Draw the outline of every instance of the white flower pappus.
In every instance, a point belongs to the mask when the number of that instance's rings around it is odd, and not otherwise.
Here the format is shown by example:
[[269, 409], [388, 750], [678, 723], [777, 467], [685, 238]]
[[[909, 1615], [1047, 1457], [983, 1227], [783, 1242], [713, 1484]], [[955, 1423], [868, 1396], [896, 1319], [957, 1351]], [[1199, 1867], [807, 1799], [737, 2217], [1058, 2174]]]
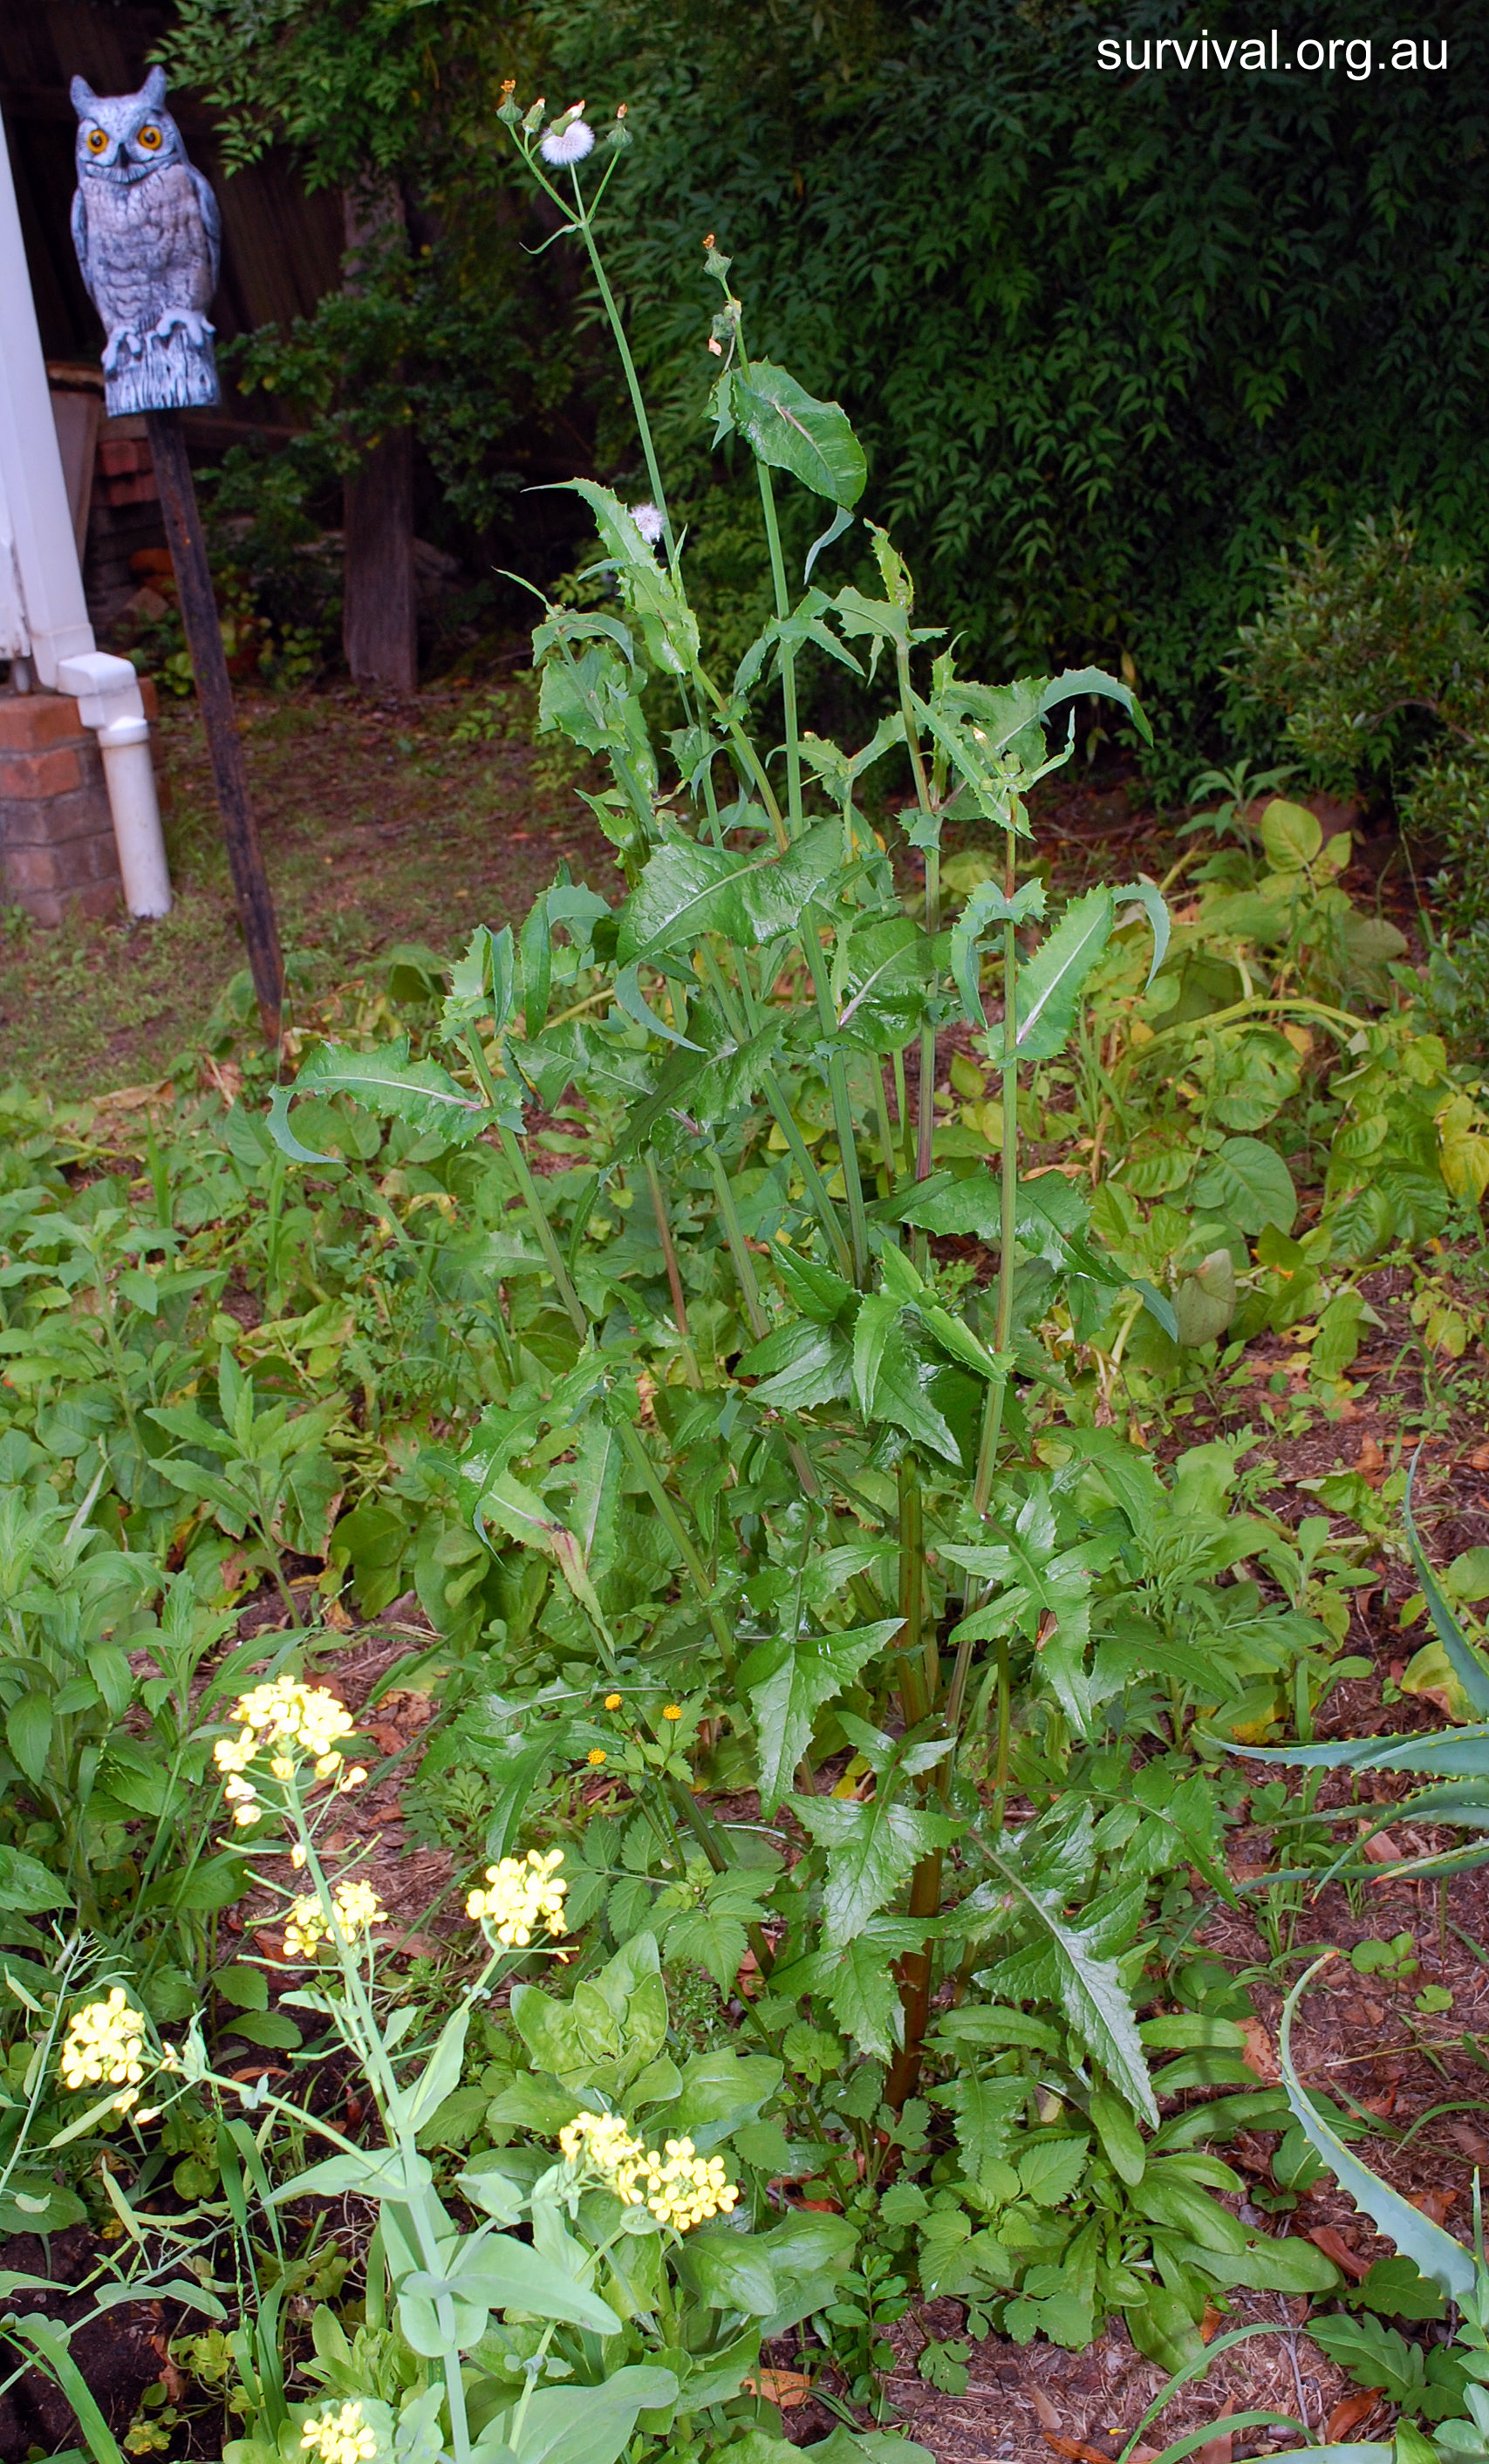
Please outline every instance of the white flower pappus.
[[630, 507], [631, 516], [642, 538], [648, 545], [655, 547], [664, 537], [664, 518], [658, 508], [648, 500]]
[[593, 150], [595, 140], [593, 129], [582, 119], [574, 121], [566, 126], [554, 126], [542, 140], [539, 148], [541, 158], [552, 165], [568, 165], [580, 162]]

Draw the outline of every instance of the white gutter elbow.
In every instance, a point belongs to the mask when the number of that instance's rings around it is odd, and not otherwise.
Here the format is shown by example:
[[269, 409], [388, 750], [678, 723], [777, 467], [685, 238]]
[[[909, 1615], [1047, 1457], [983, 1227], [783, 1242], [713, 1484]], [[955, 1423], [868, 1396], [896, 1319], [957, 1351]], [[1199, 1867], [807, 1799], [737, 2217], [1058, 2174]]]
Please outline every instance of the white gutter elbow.
[[57, 669], [57, 690], [77, 697], [82, 724], [98, 733], [126, 905], [132, 916], [158, 917], [170, 913], [172, 898], [146, 721], [137, 671], [128, 660], [95, 650], [60, 659]]

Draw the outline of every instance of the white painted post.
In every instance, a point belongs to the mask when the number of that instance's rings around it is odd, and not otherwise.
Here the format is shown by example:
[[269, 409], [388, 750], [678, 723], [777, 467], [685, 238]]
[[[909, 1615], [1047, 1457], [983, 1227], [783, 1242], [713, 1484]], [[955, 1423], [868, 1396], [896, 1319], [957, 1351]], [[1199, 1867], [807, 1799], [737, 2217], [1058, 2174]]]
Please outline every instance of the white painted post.
[[0, 135], [0, 655], [30, 659], [43, 687], [79, 697], [82, 723], [98, 732], [127, 906], [133, 914], [161, 915], [171, 907], [169, 879], [138, 678], [128, 662], [95, 650], [27, 264], [8, 147]]
[[86, 606], [7, 146], [0, 144], [0, 319], [5, 341], [0, 357], [0, 480], [7, 500], [22, 605], [38, 682], [55, 690], [58, 660], [95, 648]]

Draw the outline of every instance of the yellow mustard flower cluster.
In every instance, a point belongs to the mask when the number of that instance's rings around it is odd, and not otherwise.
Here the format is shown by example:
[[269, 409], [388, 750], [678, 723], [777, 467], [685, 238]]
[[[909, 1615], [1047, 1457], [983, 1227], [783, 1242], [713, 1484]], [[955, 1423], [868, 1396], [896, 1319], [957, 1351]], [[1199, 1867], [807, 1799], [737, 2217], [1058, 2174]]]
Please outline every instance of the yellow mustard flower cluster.
[[114, 2100], [116, 2109], [126, 2110], [136, 2102], [143, 2072], [142, 2057], [144, 2022], [140, 2012], [130, 2005], [122, 1988], [114, 1987], [105, 2000], [88, 2004], [72, 2013], [59, 2057], [63, 2082], [70, 2091], [105, 2084], [119, 2086], [125, 2092]]
[[284, 1945], [286, 1956], [307, 1958], [315, 1956], [322, 1941], [329, 1939], [334, 1927], [344, 1945], [352, 1947], [377, 1925], [387, 1922], [386, 1912], [374, 1889], [364, 1882], [353, 1881], [337, 1884], [331, 1898], [335, 1918], [329, 1921], [316, 1894], [306, 1895], [295, 1899], [285, 1927]]
[[362, 1766], [344, 1768], [340, 1741], [356, 1725], [344, 1706], [325, 1688], [310, 1687], [288, 1676], [264, 1683], [238, 1699], [232, 1715], [240, 1729], [237, 1736], [219, 1740], [214, 1749], [215, 1763], [226, 1777], [225, 1793], [233, 1806], [235, 1823], [245, 1828], [257, 1820], [262, 1810], [254, 1783], [243, 1774], [269, 1749], [271, 1775], [283, 1784], [295, 1779], [301, 1760], [309, 1757], [317, 1779], [337, 1777], [339, 1793], [361, 1785], [367, 1775]]
[[353, 2400], [304, 2424], [300, 2445], [305, 2452], [321, 2459], [321, 2464], [363, 2464], [377, 2453], [377, 2437], [365, 2421], [360, 2402]]
[[564, 1934], [563, 1903], [568, 1885], [557, 1870], [563, 1861], [563, 1850], [556, 1849], [544, 1854], [534, 1849], [524, 1859], [505, 1858], [486, 1870], [487, 1887], [471, 1891], [467, 1900], [467, 1915], [493, 1927], [497, 1941], [506, 1947], [528, 1947], [540, 1919], [551, 1937]]
[[647, 2157], [646, 2206], [657, 2219], [682, 2233], [718, 2213], [730, 2213], [738, 2200], [737, 2189], [728, 2182], [722, 2157], [699, 2158], [690, 2138], [665, 2142], [665, 2162], [650, 2150]]
[[581, 2112], [558, 2134], [560, 2150], [573, 2174], [608, 2188], [624, 2205], [645, 2204], [661, 2224], [669, 2224], [681, 2233], [719, 2213], [730, 2214], [738, 2198], [737, 2189], [728, 2181], [722, 2157], [700, 2158], [690, 2138], [665, 2142], [665, 2153], [644, 2147], [620, 2117]]
[[620, 2116], [581, 2112], [558, 2133], [559, 2148], [573, 2175], [608, 2189], [625, 2205], [640, 2205], [643, 2194], [635, 2187], [638, 2176], [647, 2167], [647, 2153], [643, 2141], [633, 2138]]

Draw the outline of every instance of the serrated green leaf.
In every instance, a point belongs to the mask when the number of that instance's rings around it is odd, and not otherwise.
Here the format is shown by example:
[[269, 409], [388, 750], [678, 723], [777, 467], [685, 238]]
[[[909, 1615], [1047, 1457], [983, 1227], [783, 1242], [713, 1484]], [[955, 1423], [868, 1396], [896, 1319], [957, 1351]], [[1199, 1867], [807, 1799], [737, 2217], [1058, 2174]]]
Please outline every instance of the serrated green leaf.
[[921, 1858], [957, 1837], [962, 1826], [944, 1815], [899, 1802], [886, 1793], [877, 1793], [865, 1803], [795, 1795], [791, 1805], [806, 1831], [829, 1852], [822, 1899], [824, 1932], [830, 1947], [850, 1943], [892, 1899]]
[[898, 1632], [901, 1620], [893, 1617], [853, 1630], [792, 1639], [784, 1634], [755, 1647], [739, 1669], [739, 1683], [753, 1710], [759, 1753], [759, 1786], [762, 1814], [772, 1815], [790, 1787], [808, 1746], [818, 1711], [856, 1680], [865, 1663]]

